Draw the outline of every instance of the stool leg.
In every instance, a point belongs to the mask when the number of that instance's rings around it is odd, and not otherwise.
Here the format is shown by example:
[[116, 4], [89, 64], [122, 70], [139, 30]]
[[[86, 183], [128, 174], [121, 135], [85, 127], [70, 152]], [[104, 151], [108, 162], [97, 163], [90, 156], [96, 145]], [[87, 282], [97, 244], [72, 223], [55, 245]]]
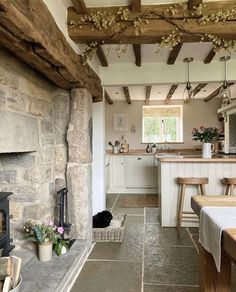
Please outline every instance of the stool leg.
[[229, 190], [230, 186], [228, 185], [226, 185], [225, 194], [227, 197], [229, 194]]
[[180, 231], [182, 219], [183, 206], [184, 202], [185, 190], [185, 184], [182, 184], [180, 188], [179, 206], [178, 210], [177, 227], [177, 237], [180, 237]]
[[234, 185], [230, 185], [230, 189], [229, 194], [231, 197], [233, 195], [234, 187]]
[[201, 195], [206, 195], [206, 192], [205, 185], [203, 184], [200, 185]]

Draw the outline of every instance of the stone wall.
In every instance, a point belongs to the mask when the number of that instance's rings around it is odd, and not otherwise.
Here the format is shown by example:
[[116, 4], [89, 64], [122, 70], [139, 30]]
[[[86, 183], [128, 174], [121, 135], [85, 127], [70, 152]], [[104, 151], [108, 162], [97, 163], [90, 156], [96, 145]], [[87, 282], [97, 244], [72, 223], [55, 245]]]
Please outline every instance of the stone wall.
[[0, 110], [10, 112], [18, 118], [19, 114], [36, 119], [38, 129], [38, 151], [25, 153], [18, 153], [0, 154], [0, 191], [10, 191], [14, 193], [10, 198], [10, 211], [13, 216], [11, 223], [11, 232], [14, 239], [14, 243], [18, 246], [23, 242], [23, 237], [20, 228], [26, 219], [41, 219], [45, 220], [54, 218], [55, 196], [55, 189], [65, 186], [67, 157], [67, 148], [66, 135], [69, 118], [69, 92], [59, 89], [34, 70], [16, 59], [3, 50], [0, 50]]

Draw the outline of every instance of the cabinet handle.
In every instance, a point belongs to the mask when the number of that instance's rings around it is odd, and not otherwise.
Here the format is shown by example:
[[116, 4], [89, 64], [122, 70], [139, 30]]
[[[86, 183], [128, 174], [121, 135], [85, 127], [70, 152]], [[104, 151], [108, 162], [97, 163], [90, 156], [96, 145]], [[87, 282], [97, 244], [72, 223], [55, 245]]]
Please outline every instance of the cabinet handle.
[[142, 158], [138, 157], [138, 160], [142, 160]]

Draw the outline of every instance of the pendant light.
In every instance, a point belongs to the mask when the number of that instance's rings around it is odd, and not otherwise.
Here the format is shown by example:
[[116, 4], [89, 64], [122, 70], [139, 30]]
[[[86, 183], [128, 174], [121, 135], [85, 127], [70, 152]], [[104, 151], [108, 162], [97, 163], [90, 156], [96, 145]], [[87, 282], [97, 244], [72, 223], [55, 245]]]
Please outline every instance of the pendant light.
[[227, 70], [226, 63], [230, 60], [230, 56], [224, 56], [220, 58], [220, 61], [224, 61], [224, 80], [222, 85], [220, 89], [218, 97], [222, 99], [222, 106], [228, 105], [231, 101], [231, 94], [230, 89], [227, 82], [226, 77]]
[[187, 57], [189, 58], [184, 58], [183, 62], [187, 63], [187, 66], [188, 80], [186, 84], [186, 86], [183, 93], [184, 102], [186, 102], [191, 99], [193, 98], [193, 91], [192, 86], [189, 80], [189, 63], [193, 61], [193, 58], [191, 57]]

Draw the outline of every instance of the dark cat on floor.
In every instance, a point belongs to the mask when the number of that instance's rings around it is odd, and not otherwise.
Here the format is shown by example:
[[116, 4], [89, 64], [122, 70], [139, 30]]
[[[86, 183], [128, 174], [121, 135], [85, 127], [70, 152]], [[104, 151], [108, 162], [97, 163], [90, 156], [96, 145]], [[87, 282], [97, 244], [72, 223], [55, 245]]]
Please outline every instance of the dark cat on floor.
[[109, 226], [111, 221], [113, 217], [111, 213], [111, 212], [105, 210], [105, 211], [100, 212], [93, 216], [93, 228], [104, 228]]

